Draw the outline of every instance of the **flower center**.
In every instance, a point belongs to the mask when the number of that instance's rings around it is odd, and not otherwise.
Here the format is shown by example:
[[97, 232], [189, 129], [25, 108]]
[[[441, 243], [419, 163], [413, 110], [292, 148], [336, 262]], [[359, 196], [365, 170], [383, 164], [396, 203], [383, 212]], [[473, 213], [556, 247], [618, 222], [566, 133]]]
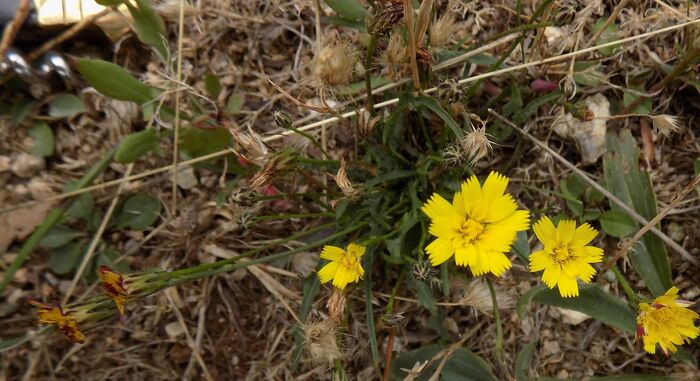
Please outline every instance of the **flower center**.
[[358, 264], [358, 261], [356, 257], [350, 253], [348, 253], [341, 258], [340, 262], [342, 266], [348, 269], [355, 269]]
[[560, 262], [564, 262], [571, 258], [572, 256], [568, 249], [568, 245], [566, 245], [555, 248], [553, 251], [554, 253], [554, 257], [555, 261]]
[[463, 222], [459, 230], [465, 241], [470, 242], [474, 241], [482, 232], [484, 230], [484, 226], [476, 220], [468, 219], [464, 222]]

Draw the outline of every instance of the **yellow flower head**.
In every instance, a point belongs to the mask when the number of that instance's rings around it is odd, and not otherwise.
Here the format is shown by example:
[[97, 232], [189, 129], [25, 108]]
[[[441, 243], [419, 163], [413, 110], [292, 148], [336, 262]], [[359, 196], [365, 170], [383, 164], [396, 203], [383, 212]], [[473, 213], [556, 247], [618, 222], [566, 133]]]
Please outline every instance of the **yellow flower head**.
[[505, 192], [509, 181], [507, 177], [495, 172], [491, 172], [482, 187], [475, 175], [461, 184], [461, 192], [455, 193], [451, 204], [439, 195], [434, 193], [421, 209], [432, 220], [428, 232], [437, 237], [426, 248], [432, 266], [439, 265], [454, 256], [457, 266], [469, 267], [474, 275], [481, 275], [490, 272], [498, 276], [511, 267], [511, 263], [506, 255], [515, 239], [518, 231], [528, 230], [529, 224], [529, 212], [525, 210], [517, 210], [517, 204], [511, 195]]
[[57, 329], [73, 342], [84, 344], [85, 336], [79, 329], [77, 321], [71, 316], [70, 312], [64, 313], [63, 309], [59, 306], [51, 306], [28, 298], [27, 303], [38, 308], [36, 313], [37, 319], [36, 323], [41, 324], [50, 324], [55, 325]]
[[576, 278], [580, 279], [585, 283], [589, 283], [596, 271], [589, 263], [602, 262], [603, 250], [593, 246], [587, 246], [599, 233], [586, 222], [577, 228], [575, 220], [561, 220], [556, 228], [550, 219], [544, 215], [533, 227], [534, 232], [543, 245], [544, 249], [531, 254], [529, 258], [531, 272], [544, 271], [542, 278], [543, 282], [552, 290], [556, 284], [562, 297], [574, 297], [580, 295]]
[[687, 308], [693, 303], [677, 299], [678, 293], [678, 288], [673, 286], [665, 294], [655, 299], [651, 304], [645, 303], [640, 303], [640, 312], [637, 318], [637, 338], [642, 338], [645, 351], [654, 354], [658, 344], [666, 355], [670, 352], [674, 354], [677, 350], [676, 346], [697, 338], [700, 333], [700, 327], [694, 326], [694, 321], [700, 317], [697, 313]]
[[358, 281], [364, 277], [364, 270], [361, 265], [360, 259], [364, 254], [366, 249], [365, 246], [350, 243], [345, 251], [338, 247], [325, 245], [319, 257], [331, 261], [318, 271], [318, 275], [321, 283], [326, 283], [333, 279], [333, 285], [343, 290], [347, 284]]
[[114, 302], [117, 308], [119, 321], [123, 324], [125, 319], [124, 316], [125, 306], [128, 294], [124, 280], [122, 275], [114, 271], [109, 266], [101, 266], [98, 271], [102, 286], [106, 293]]

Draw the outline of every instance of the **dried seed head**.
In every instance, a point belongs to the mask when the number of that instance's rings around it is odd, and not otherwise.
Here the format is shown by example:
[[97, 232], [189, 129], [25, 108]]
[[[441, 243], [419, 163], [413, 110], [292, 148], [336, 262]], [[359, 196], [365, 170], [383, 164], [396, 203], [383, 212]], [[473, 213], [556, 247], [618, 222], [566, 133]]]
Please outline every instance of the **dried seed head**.
[[305, 325], [304, 329], [306, 349], [312, 362], [330, 364], [336, 360], [341, 358], [342, 354], [338, 345], [337, 338], [337, 331], [335, 323], [330, 320], [324, 320]]
[[328, 311], [329, 316], [329, 320], [338, 323], [342, 321], [347, 300], [344, 290], [334, 287], [326, 306]]
[[339, 168], [337, 174], [333, 177], [336, 183], [341, 190], [345, 197], [349, 199], [354, 199], [358, 197], [360, 192], [352, 184], [349, 180], [346, 173], [346, 164], [345, 159], [341, 157]]
[[489, 140], [484, 126], [482, 126], [469, 133], [462, 141], [462, 145], [469, 158], [470, 165], [474, 164], [479, 160], [486, 156], [492, 150], [492, 144]]
[[667, 137], [672, 133], [677, 131], [681, 129], [680, 118], [670, 115], [663, 114], [651, 116], [652, 121], [655, 132]]
[[[458, 303], [472, 307], [483, 313], [489, 315], [493, 313], [493, 300], [487, 284], [484, 279], [474, 279], [462, 287], [461, 293], [461, 297]], [[496, 299], [499, 309], [508, 309], [514, 307], [515, 297], [512, 293], [501, 287], [494, 284], [494, 288], [496, 295]]]
[[385, 51], [385, 55], [387, 63], [395, 65], [399, 65], [405, 62], [407, 58], [407, 50], [401, 37], [400, 33], [393, 33], [390, 37]]
[[438, 85], [438, 98], [444, 101], [445, 104], [462, 103], [464, 100], [465, 96], [464, 92], [457, 82], [451, 79], [450, 79]]
[[422, 69], [427, 72], [430, 72], [434, 61], [431, 54], [427, 49], [423, 47], [419, 47], [416, 51], [417, 62]]
[[415, 264], [411, 269], [413, 275], [415, 279], [422, 281], [429, 281], [437, 275], [437, 271], [431, 266], [429, 262], [425, 261], [420, 261]]
[[269, 185], [273, 175], [286, 169], [288, 164], [292, 161], [292, 157], [285, 153], [281, 152], [273, 155], [262, 167], [257, 173], [253, 175], [249, 181], [249, 188], [254, 191], [261, 192]]
[[340, 42], [330, 41], [325, 44], [318, 55], [315, 64], [315, 73], [320, 83], [329, 86], [347, 85], [351, 80], [355, 63], [355, 57], [352, 47], [346, 42]]
[[456, 26], [454, 17], [452, 14], [446, 13], [437, 20], [432, 26], [429, 33], [430, 39], [430, 45], [433, 47], [441, 47], [447, 44], [455, 33], [456, 31]]
[[403, 7], [402, 0], [390, 0], [391, 4], [375, 16], [368, 28], [369, 34], [376, 37], [380, 37], [386, 35], [403, 17]]

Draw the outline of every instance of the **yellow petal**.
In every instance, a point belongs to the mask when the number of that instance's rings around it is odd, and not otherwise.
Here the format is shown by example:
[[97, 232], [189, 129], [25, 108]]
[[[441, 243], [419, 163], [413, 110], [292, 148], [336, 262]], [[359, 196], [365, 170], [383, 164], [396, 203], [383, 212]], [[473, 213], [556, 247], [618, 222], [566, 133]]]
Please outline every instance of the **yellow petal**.
[[489, 269], [491, 273], [497, 276], [501, 276], [504, 272], [512, 267], [512, 264], [506, 255], [502, 253], [498, 252], [491, 252], [489, 258]]
[[558, 244], [568, 244], [573, 240], [576, 229], [576, 222], [573, 220], [563, 220], [559, 222], [556, 231], [556, 236]]
[[584, 223], [575, 230], [574, 238], [572, 240], [570, 244], [573, 246], [583, 246], [589, 243], [597, 236], [598, 232], [587, 223]]
[[529, 267], [531, 272], [535, 272], [543, 270], [547, 267], [553, 265], [552, 256], [544, 250], [540, 250], [533, 253], [529, 256]]
[[492, 200], [499, 196], [503, 195], [508, 185], [509, 179], [505, 176], [497, 172], [492, 171], [487, 178], [482, 188], [482, 191], [485, 197], [486, 198]]
[[575, 278], [570, 277], [566, 276], [561, 276], [558, 282], [558, 286], [560, 293], [561, 297], [575, 297], [579, 295], [578, 285]]
[[350, 243], [347, 247], [347, 251], [348, 253], [353, 255], [357, 258], [361, 258], [365, 253], [367, 247], [360, 245], [354, 243]]
[[465, 209], [468, 215], [472, 217], [480, 216], [486, 213], [483, 203], [481, 202], [482, 196], [482, 189], [476, 176], [472, 176], [466, 181], [461, 184], [461, 194], [464, 200]]
[[561, 268], [559, 264], [554, 263], [550, 266], [546, 267], [543, 273], [542, 277], [542, 281], [550, 288], [554, 288], [560, 278], [561, 274]]
[[517, 204], [513, 198], [510, 194], [506, 194], [497, 197], [492, 201], [486, 214], [485, 222], [496, 222], [505, 218], [515, 212], [517, 208]]
[[546, 246], [556, 246], [556, 229], [551, 220], [547, 216], [543, 216], [538, 222], [533, 225], [533, 230], [538, 239]]
[[437, 238], [426, 247], [426, 251], [428, 254], [431, 265], [436, 266], [441, 264], [448, 260], [452, 256], [454, 252], [451, 241], [441, 238]]
[[464, 199], [461, 193], [460, 192], [456, 192], [453, 197], [452, 205], [456, 212], [461, 216], [466, 216], [466, 212]]
[[320, 258], [328, 260], [340, 260], [345, 254], [345, 250], [342, 249], [338, 247], [327, 245], [325, 245], [320, 255]]
[[321, 283], [326, 283], [335, 277], [337, 271], [340, 265], [340, 263], [336, 261], [332, 261], [321, 268], [318, 272], [318, 276]]
[[442, 217], [442, 218], [455, 216], [460, 217], [456, 210], [450, 203], [437, 193], [434, 193], [428, 201], [422, 206], [422, 210], [429, 218], [433, 219]]

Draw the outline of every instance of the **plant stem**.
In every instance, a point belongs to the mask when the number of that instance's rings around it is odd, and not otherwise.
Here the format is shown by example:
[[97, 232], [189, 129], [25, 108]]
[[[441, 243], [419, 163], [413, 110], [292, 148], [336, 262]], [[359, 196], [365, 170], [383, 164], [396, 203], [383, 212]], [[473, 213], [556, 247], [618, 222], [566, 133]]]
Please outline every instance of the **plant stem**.
[[299, 218], [324, 217], [328, 217], [335, 216], [335, 213], [327, 212], [313, 212], [311, 213], [306, 213], [286, 214], [272, 215], [252, 217], [254, 218], [252, 220], [257, 222], [262, 221], [278, 220], [282, 219]]
[[374, 97], [372, 92], [371, 75], [371, 70], [374, 53], [377, 45], [378, 39], [377, 35], [371, 35], [369, 43], [366, 51], [365, 62], [364, 61], [365, 69], [365, 84], [367, 96], [367, 108], [372, 115], [376, 112], [374, 109]]
[[491, 295], [496, 326], [496, 341], [494, 350], [497, 358], [499, 362], [503, 362], [503, 341], [504, 343], [502, 328], [502, 324], [497, 301], [497, 297], [494, 286], [489, 278], [485, 278]]
[[612, 271], [615, 277], [618, 282], [622, 287], [631, 303], [633, 301], [635, 305], [638, 305], [641, 300], [634, 292], [627, 280], [616, 265], [613, 265], [610, 270]]

